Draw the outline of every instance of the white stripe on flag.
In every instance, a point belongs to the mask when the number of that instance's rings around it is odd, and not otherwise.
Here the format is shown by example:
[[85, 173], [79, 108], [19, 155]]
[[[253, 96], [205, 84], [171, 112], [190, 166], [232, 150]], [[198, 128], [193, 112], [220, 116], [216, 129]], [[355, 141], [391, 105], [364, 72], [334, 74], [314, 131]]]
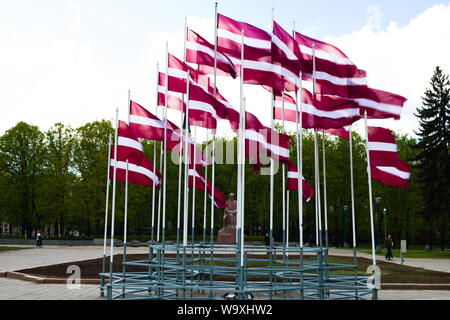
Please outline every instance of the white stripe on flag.
[[[244, 35], [244, 41], [245, 45], [250, 46], [256, 48], [271, 50], [271, 41], [254, 38], [251, 38]], [[242, 41], [242, 36], [241, 34], [237, 34], [224, 29], [218, 29], [218, 37], [227, 39], [236, 42], [240, 44]]]
[[142, 151], [144, 150], [143, 146], [140, 142], [130, 138], [118, 136], [118, 145], [121, 146], [128, 147], [136, 149], [140, 151]]
[[403, 107], [399, 106], [390, 104], [380, 103], [376, 101], [362, 98], [357, 98], [359, 99], [352, 99], [357, 102], [360, 106], [368, 108], [385, 112], [397, 115], [400, 115]]
[[397, 144], [393, 143], [377, 142], [368, 142], [368, 149], [371, 151], [380, 151], [393, 152], [397, 152], [398, 148], [397, 149]]
[[397, 167], [383, 166], [377, 166], [378, 169], [384, 172], [397, 176], [402, 179], [407, 180], [410, 178], [410, 173], [408, 172], [402, 171], [396, 168]]
[[[146, 176], [153, 181], [155, 181], [155, 184], [159, 184], [160, 182], [158, 177], [155, 173], [148, 169], [144, 167], [133, 164], [129, 162], [128, 165], [128, 170], [134, 172], [141, 174]], [[120, 169], [126, 170], [126, 162], [121, 161], [117, 161], [117, 168]], [[115, 166], [115, 162], [116, 163], [114, 159], [111, 159], [111, 166]]]
[[[315, 53], [316, 57], [320, 59], [327, 60], [337, 64], [344, 65], [354, 65], [350, 60], [350, 59], [340, 56], [333, 55], [325, 51], [316, 48]], [[300, 49], [301, 52], [308, 55], [313, 56], [313, 52], [312, 48], [303, 45], [299, 45]]]
[[279, 146], [271, 144], [268, 143], [265, 137], [261, 134], [253, 130], [245, 130], [245, 139], [246, 139], [258, 142], [262, 144], [266, 149], [277, 155], [287, 158], [289, 158], [289, 149], [283, 148]]
[[[149, 118], [135, 115], [130, 115], [130, 120], [129, 118], [130, 123], [138, 124], [142, 125], [146, 125], [157, 128], [161, 128], [164, 129], [165, 125], [163, 121]], [[168, 126], [167, 127], [168, 129], [172, 129]]]

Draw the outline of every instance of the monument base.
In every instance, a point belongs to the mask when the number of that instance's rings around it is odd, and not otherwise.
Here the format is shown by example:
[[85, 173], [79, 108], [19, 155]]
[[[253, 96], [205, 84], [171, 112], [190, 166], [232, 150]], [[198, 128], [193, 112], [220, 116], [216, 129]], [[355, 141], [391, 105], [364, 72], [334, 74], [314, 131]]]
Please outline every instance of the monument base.
[[218, 238], [217, 243], [220, 244], [236, 244], [236, 229], [234, 228], [225, 228], [227, 229], [223, 229], [219, 230], [218, 234]]

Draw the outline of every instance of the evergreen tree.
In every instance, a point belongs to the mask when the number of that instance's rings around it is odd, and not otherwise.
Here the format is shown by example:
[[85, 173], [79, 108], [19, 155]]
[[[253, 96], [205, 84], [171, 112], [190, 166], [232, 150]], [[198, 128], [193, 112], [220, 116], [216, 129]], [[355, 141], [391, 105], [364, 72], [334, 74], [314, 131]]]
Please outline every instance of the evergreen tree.
[[419, 151], [417, 158], [417, 166], [420, 170], [420, 180], [422, 184], [424, 201], [423, 213], [427, 226], [428, 249], [431, 249], [433, 241], [433, 230], [436, 230], [443, 251], [449, 219], [449, 172], [448, 168], [449, 160], [449, 126], [450, 104], [450, 87], [449, 76], [444, 74], [440, 68], [437, 66], [430, 83], [431, 87], [425, 91], [425, 95], [422, 99], [424, 104], [418, 111], [417, 115], [420, 119], [419, 140], [417, 147]]

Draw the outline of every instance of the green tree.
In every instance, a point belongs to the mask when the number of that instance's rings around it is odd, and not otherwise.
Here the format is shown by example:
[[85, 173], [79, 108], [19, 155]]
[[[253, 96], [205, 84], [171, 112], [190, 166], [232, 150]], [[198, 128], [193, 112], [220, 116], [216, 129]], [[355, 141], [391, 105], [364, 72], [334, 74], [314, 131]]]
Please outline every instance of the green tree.
[[44, 135], [37, 126], [30, 125], [24, 122], [19, 122], [16, 126], [8, 130], [0, 139], [0, 170], [2, 178], [2, 186], [1, 207], [9, 218], [10, 223], [21, 227], [22, 233], [27, 235], [28, 239], [32, 237], [33, 226], [42, 227], [42, 221], [38, 214], [37, 199], [40, 195], [36, 192], [39, 180], [44, 168], [44, 158], [45, 154]]
[[46, 182], [43, 188], [45, 188], [45, 206], [49, 223], [54, 223], [56, 235], [65, 235], [65, 219], [70, 209], [71, 203], [71, 197], [70, 197], [75, 179], [75, 173], [73, 169], [74, 162], [73, 160], [74, 154], [75, 138], [74, 131], [71, 127], [67, 127], [60, 123], [57, 123], [45, 133], [46, 138], [47, 152], [45, 159], [46, 172], [45, 177]]
[[416, 167], [420, 169], [420, 180], [422, 186], [424, 201], [423, 213], [426, 221], [428, 238], [427, 241], [430, 250], [433, 242], [432, 237], [434, 227], [438, 230], [442, 251], [445, 245], [449, 218], [449, 137], [450, 113], [450, 87], [449, 76], [444, 74], [440, 68], [436, 67], [435, 71], [430, 83], [430, 88], [427, 89], [422, 99], [423, 103], [417, 114], [420, 120], [420, 128], [417, 133], [419, 140], [417, 147], [420, 151], [416, 158], [418, 162]]

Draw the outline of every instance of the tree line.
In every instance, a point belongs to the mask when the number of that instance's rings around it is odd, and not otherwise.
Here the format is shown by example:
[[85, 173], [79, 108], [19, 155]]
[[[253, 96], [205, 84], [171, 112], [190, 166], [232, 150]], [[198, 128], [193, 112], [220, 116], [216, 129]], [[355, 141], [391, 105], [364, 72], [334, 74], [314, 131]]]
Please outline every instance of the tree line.
[[[38, 229], [43, 231], [46, 237], [61, 238], [90, 238], [103, 236], [106, 189], [107, 161], [109, 136], [115, 134], [111, 122], [103, 120], [92, 122], [78, 128], [58, 123], [45, 132], [31, 124], [20, 122], [0, 136], [0, 235], [32, 238]], [[432, 153], [435, 165], [430, 169], [424, 138], [434, 133], [424, 132], [416, 139], [407, 135], [399, 135], [397, 139], [400, 157], [412, 165], [411, 188], [399, 189], [383, 185], [373, 179], [373, 196], [381, 198], [376, 207], [376, 229], [379, 242], [387, 231], [397, 239], [406, 239], [411, 244], [440, 244], [442, 249], [446, 240], [449, 215], [448, 208], [448, 179], [448, 174], [441, 174], [448, 164], [448, 122], [446, 127], [439, 129], [446, 132], [446, 149], [439, 145], [441, 158]], [[329, 237], [337, 246], [352, 242], [349, 154], [349, 143], [345, 139], [325, 135], [327, 187], [327, 204]], [[269, 177], [252, 172], [252, 168], [247, 165], [245, 226], [247, 236], [261, 236], [267, 231], [269, 224]], [[370, 226], [365, 141], [360, 135], [353, 132], [353, 149], [356, 226], [358, 243], [370, 243]], [[128, 219], [128, 235], [149, 239], [151, 224], [152, 188], [129, 184]], [[169, 239], [175, 236], [176, 226], [178, 183], [178, 165], [168, 158], [167, 169], [167, 232]], [[236, 191], [236, 165], [230, 164], [216, 165], [216, 185], [226, 194]], [[282, 239], [282, 169], [275, 175], [274, 214], [274, 235], [277, 241]], [[304, 130], [303, 151], [304, 176], [312, 186], [314, 181], [313, 134]], [[123, 233], [124, 183], [117, 182], [115, 234], [119, 235]], [[289, 205], [290, 211], [290, 240], [298, 242], [297, 192], [291, 192]], [[305, 240], [315, 233], [315, 221], [314, 200], [304, 204], [304, 228]], [[203, 193], [196, 191], [196, 234], [201, 236], [203, 221]], [[149, 159], [153, 160], [153, 147], [156, 143], [159, 158], [160, 142], [144, 141], [144, 152]], [[430, 173], [426, 170], [433, 170], [433, 183], [441, 188], [433, 201], [429, 198]], [[223, 211], [215, 209], [215, 231], [221, 228]], [[294, 133], [291, 157], [295, 162], [296, 151]], [[236, 139], [219, 138], [223, 144], [236, 143]], [[434, 92], [432, 87], [426, 96]], [[448, 100], [446, 117], [448, 121]], [[208, 227], [210, 212], [208, 208]]]

